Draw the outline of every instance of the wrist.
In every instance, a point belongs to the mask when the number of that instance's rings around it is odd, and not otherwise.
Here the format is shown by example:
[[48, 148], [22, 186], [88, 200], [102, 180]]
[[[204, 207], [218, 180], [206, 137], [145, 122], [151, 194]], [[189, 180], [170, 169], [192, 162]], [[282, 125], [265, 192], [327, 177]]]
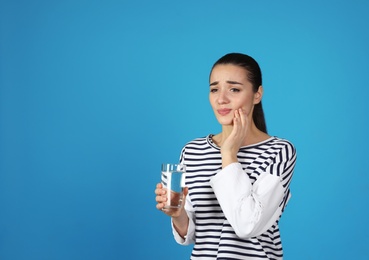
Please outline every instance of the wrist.
[[235, 163], [239, 162], [238, 161], [238, 160], [237, 156], [225, 155], [224, 157], [222, 153], [222, 168], [224, 168], [230, 164]]
[[189, 223], [189, 219], [186, 212], [183, 209], [184, 214], [180, 214], [180, 215], [176, 217], [172, 217], [172, 223], [174, 228], [181, 237], [183, 238], [187, 235], [187, 231]]

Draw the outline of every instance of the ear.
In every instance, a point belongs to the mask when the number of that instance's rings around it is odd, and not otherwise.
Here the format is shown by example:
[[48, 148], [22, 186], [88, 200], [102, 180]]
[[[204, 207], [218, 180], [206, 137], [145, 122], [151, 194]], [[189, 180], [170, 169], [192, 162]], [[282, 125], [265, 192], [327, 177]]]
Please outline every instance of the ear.
[[262, 85], [260, 85], [257, 92], [254, 95], [254, 105], [255, 105], [261, 102], [263, 94], [263, 89]]

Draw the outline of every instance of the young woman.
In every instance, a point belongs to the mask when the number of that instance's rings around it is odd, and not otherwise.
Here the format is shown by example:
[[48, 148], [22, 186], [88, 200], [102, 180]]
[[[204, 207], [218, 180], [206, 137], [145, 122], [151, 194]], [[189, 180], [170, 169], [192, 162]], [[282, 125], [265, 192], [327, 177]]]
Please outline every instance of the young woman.
[[186, 144], [181, 153], [180, 162], [186, 165], [186, 188], [184, 194], [185, 203], [180, 210], [164, 210], [165, 192], [161, 184], [157, 184], [155, 192], [158, 209], [171, 217], [174, 237], [177, 242], [184, 245], [195, 243], [190, 259], [283, 259], [283, 253], [278, 223], [281, 215], [290, 197], [289, 188], [296, 160], [296, 152], [294, 146], [287, 140], [268, 135], [261, 102], [263, 94], [261, 71], [257, 62], [250, 56], [238, 53], [230, 53], [219, 59], [214, 65], [210, 74], [210, 88], [209, 99], [215, 115], [222, 128], [220, 133], [196, 139]]

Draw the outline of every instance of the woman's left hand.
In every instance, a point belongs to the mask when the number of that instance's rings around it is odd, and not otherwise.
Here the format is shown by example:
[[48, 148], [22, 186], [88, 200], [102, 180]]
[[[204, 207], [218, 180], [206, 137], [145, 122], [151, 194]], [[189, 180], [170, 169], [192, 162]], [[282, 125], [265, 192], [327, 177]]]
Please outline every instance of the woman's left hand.
[[233, 128], [231, 134], [226, 138], [221, 147], [222, 160], [222, 164], [223, 168], [230, 164], [238, 161], [237, 154], [240, 148], [243, 144], [247, 134], [247, 129], [249, 121], [246, 113], [240, 108], [235, 111], [235, 115], [233, 121]]

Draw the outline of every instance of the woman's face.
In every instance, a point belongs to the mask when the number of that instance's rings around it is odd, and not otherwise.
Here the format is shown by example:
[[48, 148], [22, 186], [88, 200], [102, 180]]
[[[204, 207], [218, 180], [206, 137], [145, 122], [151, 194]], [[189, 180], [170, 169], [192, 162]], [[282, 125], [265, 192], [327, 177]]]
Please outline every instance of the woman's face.
[[210, 76], [210, 87], [209, 100], [218, 122], [222, 125], [232, 125], [235, 111], [237, 109], [242, 108], [249, 118], [250, 122], [252, 121], [253, 106], [261, 101], [262, 93], [262, 88], [260, 85], [258, 92], [254, 93], [252, 85], [247, 78], [247, 71], [242, 67], [230, 64], [222, 64], [220, 65], [216, 65], [213, 69]]

